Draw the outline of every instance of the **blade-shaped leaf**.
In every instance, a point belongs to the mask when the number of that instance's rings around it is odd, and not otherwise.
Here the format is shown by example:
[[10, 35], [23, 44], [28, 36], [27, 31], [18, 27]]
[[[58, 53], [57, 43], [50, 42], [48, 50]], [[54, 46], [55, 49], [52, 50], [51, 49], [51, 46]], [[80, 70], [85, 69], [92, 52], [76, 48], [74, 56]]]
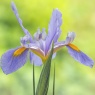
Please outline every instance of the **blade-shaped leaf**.
[[55, 62], [54, 64], [54, 70], [53, 81], [53, 95], [55, 95]]
[[33, 65], [33, 95], [35, 95], [35, 73], [34, 62]]
[[53, 45], [52, 48], [50, 55], [47, 60], [46, 63], [45, 62], [42, 70], [41, 73], [37, 87], [36, 91], [36, 95], [47, 95], [49, 84], [50, 70], [51, 66], [51, 62], [53, 51]]

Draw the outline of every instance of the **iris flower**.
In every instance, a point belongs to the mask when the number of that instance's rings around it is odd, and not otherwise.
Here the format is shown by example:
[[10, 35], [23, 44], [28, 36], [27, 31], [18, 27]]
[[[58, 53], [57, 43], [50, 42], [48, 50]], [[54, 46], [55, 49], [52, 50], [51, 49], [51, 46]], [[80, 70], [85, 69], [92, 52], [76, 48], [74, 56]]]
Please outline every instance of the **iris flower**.
[[69, 32], [66, 38], [66, 40], [59, 42], [58, 39], [61, 33], [61, 31], [60, 27], [62, 23], [62, 16], [61, 12], [57, 9], [55, 9], [53, 10], [51, 18], [48, 29], [48, 33], [47, 35], [45, 29], [41, 29], [43, 30], [41, 32], [39, 28], [36, 33], [35, 33], [33, 37], [31, 35], [26, 28], [23, 27], [22, 21], [19, 16], [17, 9], [14, 3], [13, 2], [11, 3], [12, 9], [21, 27], [25, 34], [25, 36], [23, 37], [21, 37], [21, 46], [17, 47], [18, 48], [11, 49], [4, 53], [1, 58], [1, 67], [3, 71], [5, 74], [9, 74], [17, 70], [23, 66], [26, 62], [27, 61], [27, 57], [29, 56], [30, 62], [33, 63], [38, 66], [42, 65], [47, 59], [49, 55], [51, 50], [52, 42], [54, 42], [54, 48], [53, 57], [57, 56], [56, 55], [56, 52], [63, 47], [66, 46], [68, 49], [69, 54], [76, 60], [81, 63], [87, 66], [88, 66], [92, 67], [94, 62], [92, 62], [94, 61], [85, 54], [77, 47], [73, 44], [72, 43], [75, 37], [75, 33], [73, 32]]

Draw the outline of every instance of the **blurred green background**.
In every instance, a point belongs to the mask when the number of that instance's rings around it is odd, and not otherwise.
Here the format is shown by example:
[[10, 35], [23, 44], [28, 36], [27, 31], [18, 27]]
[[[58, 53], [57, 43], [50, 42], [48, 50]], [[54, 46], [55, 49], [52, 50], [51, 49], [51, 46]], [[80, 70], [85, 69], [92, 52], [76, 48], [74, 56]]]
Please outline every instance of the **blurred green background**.
[[[41, 30], [44, 26], [48, 31], [48, 26], [51, 15], [52, 12], [54, 8], [58, 8], [62, 13], [63, 24], [62, 24], [61, 28], [62, 32], [61, 36], [59, 40], [64, 40], [66, 36], [68, 31], [74, 31], [77, 35], [75, 40], [73, 43], [77, 45], [81, 50], [87, 54], [94, 60], [95, 58], [95, 0], [19, 0], [14, 0], [15, 3], [18, 9], [20, 16], [23, 21], [24, 26], [29, 30], [32, 35], [40, 26]], [[95, 95], [95, 65], [92, 69], [77, 62], [69, 55], [66, 48], [64, 47], [63, 49], [58, 52], [56, 58], [52, 61], [51, 74], [50, 83], [50, 87], [48, 93], [48, 95], [52, 95], [52, 88], [53, 68], [55, 62], [56, 68], [56, 86], [55, 95]], [[11, 0], [0, 0], [0, 56], [9, 49], [14, 48], [20, 45], [20, 37], [24, 36], [24, 34], [16, 19], [16, 18], [11, 8]], [[22, 68], [15, 72], [11, 74], [7, 75], [4, 74], [0, 68], [0, 95], [33, 95], [32, 80], [32, 66], [28, 60], [27, 64], [25, 64]], [[35, 67], [35, 72], [36, 82], [36, 86], [37, 84], [42, 67]]]

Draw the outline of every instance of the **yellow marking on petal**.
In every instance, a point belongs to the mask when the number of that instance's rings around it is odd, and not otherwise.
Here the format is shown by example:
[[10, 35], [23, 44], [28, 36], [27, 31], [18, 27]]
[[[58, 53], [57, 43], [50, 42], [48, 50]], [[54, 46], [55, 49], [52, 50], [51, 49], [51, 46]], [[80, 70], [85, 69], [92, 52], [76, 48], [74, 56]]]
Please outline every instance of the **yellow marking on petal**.
[[25, 47], [22, 47], [18, 49], [13, 53], [13, 56], [18, 56], [22, 54], [26, 49]]
[[79, 48], [76, 46], [70, 43], [66, 46], [68, 46], [77, 51], [78, 52], [80, 52]]
[[31, 51], [35, 54], [42, 58], [44, 56], [42, 52], [40, 50], [32, 49]]
[[[32, 49], [34, 48], [30, 49], [32, 52], [41, 58], [43, 63], [45, 63], [47, 60], [50, 54], [50, 52], [46, 55], [43, 53], [44, 52], [39, 49]], [[53, 53], [54, 53], [54, 52], [53, 51]]]
[[44, 64], [48, 58], [48, 54], [47, 56], [44, 56], [41, 58], [43, 62]]

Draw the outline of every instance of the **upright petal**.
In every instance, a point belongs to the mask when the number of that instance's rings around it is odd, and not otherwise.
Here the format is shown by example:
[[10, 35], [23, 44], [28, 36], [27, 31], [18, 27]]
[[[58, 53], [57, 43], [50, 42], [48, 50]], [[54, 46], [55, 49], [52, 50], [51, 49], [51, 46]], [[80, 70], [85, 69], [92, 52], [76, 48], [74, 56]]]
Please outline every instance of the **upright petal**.
[[19, 69], [20, 68], [26, 63], [27, 59], [28, 49], [25, 49], [21, 47], [18, 48], [12, 49], [11, 49], [7, 51], [7, 52], [2, 55], [1, 60], [1, 67], [3, 71], [5, 74], [9, 74]]
[[34, 35], [34, 40], [39, 41], [40, 39], [45, 40], [47, 36], [45, 29], [45, 28], [42, 29], [42, 33], [38, 27], [38, 29], [37, 31]]
[[46, 40], [47, 35], [44, 27], [42, 30], [42, 40]]
[[35, 41], [35, 43], [44, 53], [45, 49], [45, 41], [41, 39], [39, 41]]
[[61, 32], [60, 27], [62, 23], [62, 17], [61, 19], [62, 16], [61, 11], [60, 13], [58, 9], [55, 9], [52, 14], [52, 16], [50, 22], [48, 31], [48, 35], [46, 39], [46, 48], [45, 52], [47, 53], [50, 48], [50, 46], [53, 40], [55, 43], [58, 39]]
[[19, 23], [25, 34], [30, 36], [31, 40], [32, 43], [32, 38], [30, 34], [27, 29], [25, 29], [22, 23], [22, 21], [19, 16], [16, 6], [14, 3], [14, 2], [11, 3], [12, 9], [13, 11], [16, 16], [17, 19]]
[[34, 40], [38, 41], [39, 39], [40, 41], [40, 36], [41, 32], [39, 28], [38, 27], [37, 32], [34, 33]]
[[30, 61], [33, 65], [33, 62], [35, 66], [41, 66], [42, 65], [42, 61], [40, 57], [30, 52]]
[[69, 54], [76, 60], [81, 63], [87, 66], [92, 67], [93, 67], [94, 61], [81, 51], [76, 50], [76, 48], [73, 49], [71, 46], [67, 46]]
[[26, 46], [24, 45], [29, 44], [31, 43], [31, 39], [29, 35], [25, 35], [24, 37], [21, 37], [20, 41], [22, 46]]

